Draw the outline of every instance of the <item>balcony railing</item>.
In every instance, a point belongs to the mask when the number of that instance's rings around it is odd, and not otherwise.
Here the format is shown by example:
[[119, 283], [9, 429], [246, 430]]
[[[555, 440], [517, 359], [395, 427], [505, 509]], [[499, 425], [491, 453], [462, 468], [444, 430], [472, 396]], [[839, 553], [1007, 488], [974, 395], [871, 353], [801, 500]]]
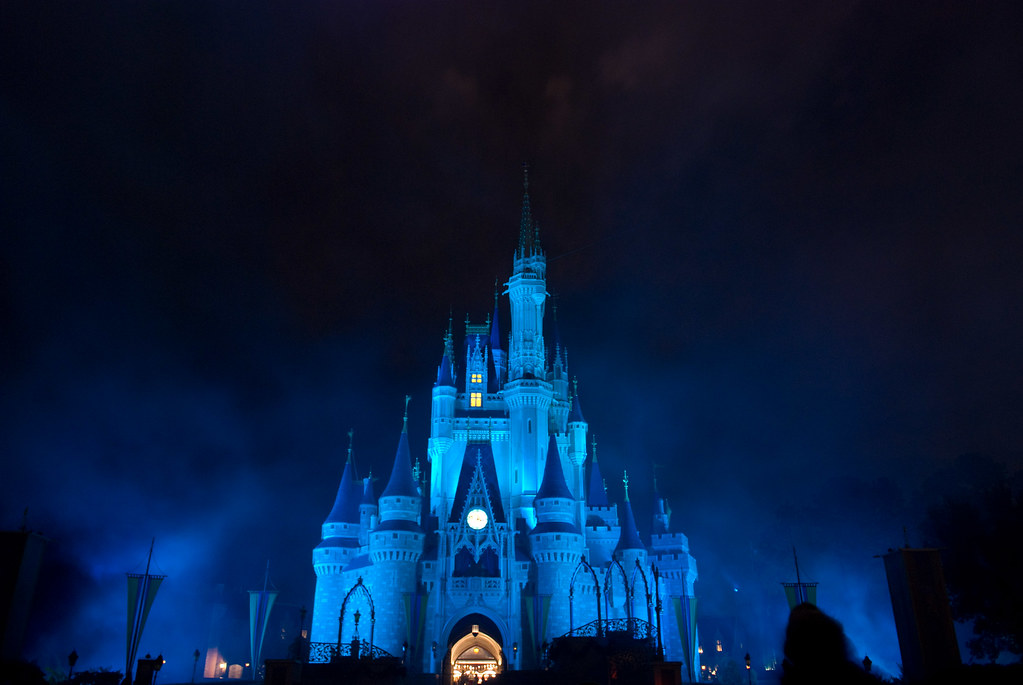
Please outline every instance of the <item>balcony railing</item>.
[[369, 642], [363, 640], [357, 643], [357, 649], [353, 655], [353, 642], [341, 643], [339, 652], [337, 643], [310, 642], [308, 663], [329, 663], [339, 658], [350, 657], [373, 659], [392, 657], [392, 655], [378, 646], [369, 644]]

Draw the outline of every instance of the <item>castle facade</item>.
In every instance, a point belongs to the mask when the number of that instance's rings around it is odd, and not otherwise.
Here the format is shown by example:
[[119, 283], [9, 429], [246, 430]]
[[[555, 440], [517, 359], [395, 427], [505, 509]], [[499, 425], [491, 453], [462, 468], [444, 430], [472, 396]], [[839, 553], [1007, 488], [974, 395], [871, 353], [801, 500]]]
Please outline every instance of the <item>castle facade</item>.
[[556, 333], [545, 335], [546, 261], [532, 213], [526, 179], [518, 243], [505, 291], [510, 307], [510, 333], [501, 334], [499, 301], [495, 299], [494, 317], [481, 325], [468, 322], [457, 350], [450, 323], [432, 395], [431, 428], [425, 465], [411, 457], [406, 430], [403, 426], [389, 479], [377, 498], [370, 479], [356, 480], [350, 457], [344, 469], [334, 506], [322, 526], [322, 542], [312, 551], [316, 585], [311, 637], [313, 645], [379, 649], [403, 658], [410, 671], [483, 676], [504, 670], [542, 667], [550, 641], [565, 634], [594, 635], [625, 630], [659, 644], [667, 660], [680, 661], [693, 676], [699, 671], [693, 585], [698, 573], [685, 535], [669, 530], [670, 510], [654, 488], [654, 511], [649, 545], [641, 540], [626, 485], [623, 502], [610, 503], [576, 389], [569, 382], [567, 356]]

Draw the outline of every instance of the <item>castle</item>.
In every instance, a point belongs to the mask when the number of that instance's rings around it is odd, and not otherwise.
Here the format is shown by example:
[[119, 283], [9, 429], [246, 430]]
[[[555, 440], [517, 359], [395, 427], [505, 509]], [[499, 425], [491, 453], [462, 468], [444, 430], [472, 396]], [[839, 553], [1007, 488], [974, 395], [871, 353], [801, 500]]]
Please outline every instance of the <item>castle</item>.
[[370, 479], [356, 480], [349, 455], [332, 510], [322, 525], [322, 542], [312, 551], [316, 582], [311, 638], [313, 648], [381, 650], [403, 659], [410, 671], [484, 677], [508, 669], [542, 667], [550, 640], [566, 634], [601, 635], [608, 631], [628, 631], [662, 645], [666, 660], [680, 661], [691, 676], [699, 672], [693, 584], [698, 574], [685, 535], [669, 531], [670, 509], [655, 491], [651, 545], [641, 541], [625, 482], [625, 500], [619, 504], [608, 502], [594, 443], [587, 445], [588, 429], [557, 333], [545, 336], [546, 260], [531, 210], [526, 173], [518, 243], [505, 292], [510, 302], [510, 336], [502, 338], [497, 298], [492, 319], [480, 326], [467, 322], [460, 353], [456, 354], [450, 322], [432, 396], [431, 425], [426, 468], [413, 464], [404, 425], [387, 485], [377, 499]]

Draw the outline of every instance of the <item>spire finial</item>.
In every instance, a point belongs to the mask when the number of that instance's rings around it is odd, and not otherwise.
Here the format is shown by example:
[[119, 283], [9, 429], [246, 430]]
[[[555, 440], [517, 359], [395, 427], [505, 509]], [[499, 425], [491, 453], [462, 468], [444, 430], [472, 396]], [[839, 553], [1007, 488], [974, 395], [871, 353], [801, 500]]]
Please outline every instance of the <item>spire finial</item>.
[[354, 431], [351, 427], [347, 433], [348, 439], [347, 460], [350, 463], [352, 460]]
[[597, 441], [596, 436], [594, 433], [591, 437], [592, 455], [592, 459], [593, 463], [597, 463]]
[[500, 290], [499, 285], [499, 279], [495, 277], [494, 290], [494, 305], [495, 311], [497, 310]]
[[577, 377], [573, 377], [573, 395], [578, 398], [578, 382]]
[[409, 402], [411, 399], [411, 395], [405, 395], [405, 407], [403, 421], [403, 425], [402, 432], [405, 433], [407, 432], [408, 406]]
[[628, 485], [629, 481], [627, 473], [627, 470], [623, 470], [623, 484], [624, 488], [625, 500], [627, 503], [629, 500]]
[[530, 201], [528, 191], [529, 182], [528, 169], [528, 163], [523, 163], [523, 194], [520, 229], [519, 258], [525, 258], [532, 252], [535, 229], [531, 213]]

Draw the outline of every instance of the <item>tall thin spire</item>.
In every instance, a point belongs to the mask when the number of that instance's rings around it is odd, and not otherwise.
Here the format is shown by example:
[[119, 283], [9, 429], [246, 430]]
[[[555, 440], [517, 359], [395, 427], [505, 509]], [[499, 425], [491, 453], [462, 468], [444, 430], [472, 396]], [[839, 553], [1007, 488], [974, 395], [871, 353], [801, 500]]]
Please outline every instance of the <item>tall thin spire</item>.
[[405, 408], [404, 412], [403, 421], [402, 433], [407, 433], [408, 408], [408, 406], [411, 396], [407, 395], [405, 397]]
[[530, 200], [528, 191], [529, 183], [529, 173], [528, 164], [523, 163], [523, 195], [520, 225], [519, 257], [523, 258], [530, 255], [533, 250], [535, 233], [536, 229], [532, 218]]

